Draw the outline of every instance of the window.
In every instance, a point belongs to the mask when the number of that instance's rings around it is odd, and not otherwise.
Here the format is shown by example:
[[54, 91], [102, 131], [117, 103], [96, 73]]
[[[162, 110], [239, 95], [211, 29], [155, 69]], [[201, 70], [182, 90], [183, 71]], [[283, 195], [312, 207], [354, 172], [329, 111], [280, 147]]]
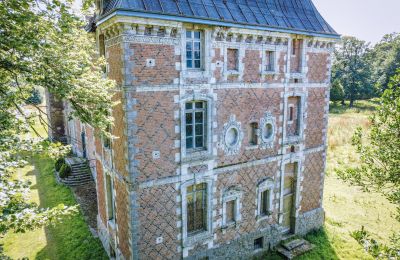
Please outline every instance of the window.
[[[112, 132], [112, 125], [110, 124], [108, 124], [106, 128], [106, 131], [108, 135], [104, 135], [103, 138], [103, 144], [104, 148], [111, 149], [112, 140], [110, 136], [111, 136]], [[109, 117], [111, 114], [111, 113], [107, 113]]]
[[270, 206], [269, 204], [270, 190], [266, 190], [261, 193], [261, 212], [260, 212], [262, 216], [265, 216], [270, 214]]
[[289, 108], [289, 121], [293, 121], [294, 119], [294, 108], [295, 107], [291, 106]]
[[258, 250], [263, 248], [263, 237], [260, 237], [254, 240], [254, 250]]
[[113, 186], [113, 182], [111, 176], [108, 174], [106, 174], [106, 190], [107, 208], [107, 212], [108, 220], [113, 220], [114, 218], [114, 205]]
[[294, 39], [292, 43], [292, 55], [296, 55], [297, 51], [296, 53], [298, 42], [298, 40]]
[[206, 147], [206, 102], [202, 101], [192, 101], [185, 104], [185, 119], [186, 127], [185, 125], [186, 135], [186, 149], [190, 150], [190, 149], [194, 150], [205, 149]]
[[227, 69], [230, 71], [238, 71], [238, 49], [227, 49]]
[[254, 122], [250, 124], [249, 139], [250, 146], [251, 145], [257, 145], [258, 143], [258, 123], [256, 122]]
[[274, 71], [274, 52], [272, 51], [266, 51], [266, 61], [265, 66], [266, 66], [265, 70], [268, 71]]
[[272, 213], [272, 199], [273, 195], [274, 183], [273, 179], [269, 178], [260, 183], [259, 185], [257, 191], [258, 189], [257, 200], [257, 219], [263, 219], [269, 217]]
[[187, 68], [192, 69], [201, 69], [202, 64], [201, 63], [201, 55], [202, 55], [201, 51], [202, 47], [201, 43], [202, 33], [199, 31], [195, 31], [187, 30], [186, 33], [186, 64]]
[[226, 203], [226, 222], [227, 224], [236, 222], [236, 205], [236, 200], [232, 200], [227, 202]]
[[187, 203], [187, 231], [189, 235], [193, 235], [207, 230], [207, 183], [200, 183], [202, 184], [197, 184], [187, 187], [186, 199]]

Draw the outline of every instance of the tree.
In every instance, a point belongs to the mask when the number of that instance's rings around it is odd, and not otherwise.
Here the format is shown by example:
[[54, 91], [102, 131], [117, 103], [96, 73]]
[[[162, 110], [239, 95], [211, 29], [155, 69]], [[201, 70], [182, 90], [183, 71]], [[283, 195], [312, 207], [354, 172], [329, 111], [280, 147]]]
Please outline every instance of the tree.
[[332, 86], [330, 90], [330, 100], [334, 102], [339, 102], [340, 100], [343, 104], [345, 96], [344, 89], [339, 80], [335, 80], [332, 84]]
[[350, 101], [350, 107], [352, 107], [355, 100], [373, 97], [374, 93], [373, 85], [371, 83], [371, 78], [370, 65], [367, 58], [367, 54], [369, 50], [369, 45], [364, 41], [359, 40], [354, 37], [343, 37], [341, 47], [335, 50], [334, 63], [332, 69], [332, 79], [342, 85], [344, 89], [345, 99]]
[[368, 55], [372, 68], [372, 77], [374, 80], [375, 87], [381, 94], [387, 88], [391, 78], [396, 74], [396, 70], [400, 67], [400, 33], [393, 33], [384, 36], [382, 40], [377, 44], [374, 47]]
[[[391, 202], [397, 205], [398, 214], [397, 218], [400, 222], [400, 123], [400, 69], [397, 74], [392, 78], [380, 100], [380, 104], [376, 111], [371, 118], [371, 126], [370, 131], [367, 135], [362, 132], [361, 128], [357, 129], [352, 141], [361, 160], [360, 166], [339, 171], [338, 172], [339, 177], [353, 185], [359, 186], [366, 192], [373, 191], [381, 193]], [[389, 252], [395, 252], [400, 253], [400, 233], [393, 235], [392, 244], [389, 251], [385, 249], [386, 254]], [[365, 232], [360, 232], [364, 235], [358, 237], [360, 241], [371, 241]]]
[[10, 230], [21, 232], [52, 223], [59, 220], [61, 216], [72, 214], [77, 211], [75, 207], [66, 207], [62, 205], [51, 209], [41, 209], [35, 204], [27, 203], [24, 196], [29, 184], [11, 179], [14, 169], [25, 165], [22, 154], [36, 152], [47, 153], [56, 157], [64, 153], [66, 149], [60, 145], [49, 143], [43, 140], [34, 141], [23, 137], [29, 130], [40, 136], [34, 125], [38, 120], [46, 125], [47, 114], [41, 108], [35, 105], [37, 112], [27, 115], [24, 110], [24, 104], [34, 88], [41, 87], [53, 94], [59, 99], [63, 99], [70, 103], [74, 110], [72, 116], [78, 117], [82, 122], [90, 124], [101, 132], [106, 133], [105, 129], [112, 121], [108, 113], [112, 105], [110, 92], [114, 86], [114, 82], [103, 78], [101, 67], [105, 61], [99, 58], [95, 50], [94, 40], [83, 29], [84, 22], [71, 12], [71, 1], [43, 0], [5, 0], [0, 2], [0, 234]]

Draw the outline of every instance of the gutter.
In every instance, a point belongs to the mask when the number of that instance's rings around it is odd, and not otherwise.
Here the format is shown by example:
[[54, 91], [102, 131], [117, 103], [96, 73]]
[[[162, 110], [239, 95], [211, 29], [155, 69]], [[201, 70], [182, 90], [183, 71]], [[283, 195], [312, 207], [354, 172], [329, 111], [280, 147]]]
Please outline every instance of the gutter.
[[217, 20], [197, 18], [182, 16], [178, 16], [162, 14], [146, 12], [141, 12], [124, 9], [118, 9], [103, 17], [96, 22], [96, 26], [98, 26], [115, 16], [122, 16], [133, 17], [148, 18], [182, 22], [198, 24], [229, 27], [267, 31], [286, 33], [293, 34], [297, 34], [316, 37], [330, 38], [335, 39], [340, 39], [340, 35], [337, 34], [321, 33], [304, 30], [296, 29], [283, 28], [271, 26], [250, 25], [246, 24], [231, 22], [226, 22]]

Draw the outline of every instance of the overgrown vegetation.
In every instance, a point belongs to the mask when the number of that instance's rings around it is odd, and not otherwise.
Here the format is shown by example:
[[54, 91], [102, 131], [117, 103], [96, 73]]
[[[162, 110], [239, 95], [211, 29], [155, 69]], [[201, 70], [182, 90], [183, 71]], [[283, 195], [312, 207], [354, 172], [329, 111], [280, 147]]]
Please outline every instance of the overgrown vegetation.
[[[61, 223], [37, 229], [23, 233], [17, 233], [9, 232], [0, 240], [0, 244], [4, 244], [5, 254], [15, 259], [21, 259], [25, 257], [32, 259], [108, 259], [99, 239], [93, 237], [81, 213], [79, 212], [71, 218], [66, 219], [64, 218]], [[28, 158], [29, 164], [23, 168], [18, 169], [13, 177], [30, 182], [33, 186], [29, 192], [29, 201], [37, 204], [44, 208], [51, 208], [63, 203], [68, 206], [77, 204], [70, 189], [57, 183], [54, 177], [54, 160], [44, 156], [38, 155]]]

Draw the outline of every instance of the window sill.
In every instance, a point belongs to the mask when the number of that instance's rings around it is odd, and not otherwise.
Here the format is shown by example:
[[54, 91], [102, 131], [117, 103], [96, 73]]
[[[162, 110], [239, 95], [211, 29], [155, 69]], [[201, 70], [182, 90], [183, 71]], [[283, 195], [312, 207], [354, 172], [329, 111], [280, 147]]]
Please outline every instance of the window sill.
[[239, 226], [241, 222], [242, 221], [233, 221], [235, 222], [226, 223], [225, 225], [221, 226], [221, 230], [225, 230], [231, 228], [235, 228], [239, 227]]
[[259, 215], [256, 217], [256, 221], [258, 222], [266, 220], [270, 220], [272, 216], [272, 212], [271, 214], [265, 215]]
[[259, 148], [259, 145], [252, 145], [245, 147], [245, 150], [254, 150]]
[[265, 75], [276, 75], [280, 73], [277, 71], [262, 71], [262, 73], [260, 74]]
[[184, 163], [196, 161], [203, 160], [210, 160], [214, 158], [210, 151], [208, 150], [202, 150], [200, 151], [188, 151], [186, 152], [186, 156], [182, 158], [181, 162]]
[[231, 75], [240, 75], [240, 72], [237, 70], [229, 70], [226, 72], [226, 76], [227, 74], [228, 76]]
[[184, 69], [183, 76], [185, 78], [203, 78], [207, 76], [207, 74], [205, 70], [201, 69], [186, 69], [185, 71]]
[[208, 239], [212, 239], [213, 238], [213, 234], [209, 231], [203, 231], [205, 232], [195, 234], [193, 235], [189, 235], [185, 238], [184, 239], [183, 243], [184, 247], [187, 247], [192, 246], [197, 243]]
[[107, 221], [108, 225], [108, 227], [109, 227], [113, 230], [115, 230], [115, 219], [112, 219]]

